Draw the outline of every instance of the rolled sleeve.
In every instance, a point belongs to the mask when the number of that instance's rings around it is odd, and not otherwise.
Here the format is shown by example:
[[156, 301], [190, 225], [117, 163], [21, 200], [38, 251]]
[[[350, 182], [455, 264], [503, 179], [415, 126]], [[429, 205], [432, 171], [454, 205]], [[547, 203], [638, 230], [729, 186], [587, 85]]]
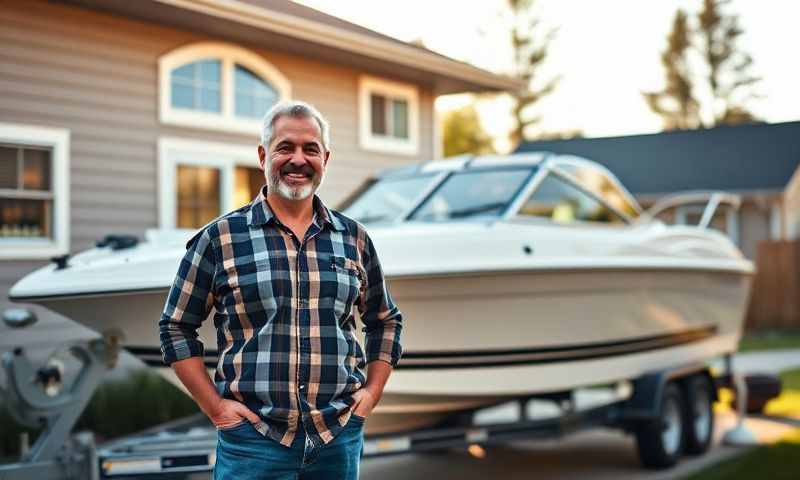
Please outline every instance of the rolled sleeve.
[[215, 259], [211, 236], [208, 228], [191, 242], [179, 266], [178, 272], [169, 292], [159, 323], [159, 330], [162, 358], [165, 364], [170, 365], [177, 361], [196, 356], [202, 357], [204, 353], [203, 345], [198, 339], [197, 331], [212, 309], [214, 304], [213, 286], [215, 270]]
[[367, 283], [364, 295], [364, 299], [359, 306], [365, 334], [365, 354], [367, 363], [378, 360], [388, 363], [394, 367], [400, 360], [402, 353], [400, 340], [402, 328], [402, 314], [391, 298], [377, 254], [369, 237], [364, 234], [366, 236], [362, 258], [366, 274]]

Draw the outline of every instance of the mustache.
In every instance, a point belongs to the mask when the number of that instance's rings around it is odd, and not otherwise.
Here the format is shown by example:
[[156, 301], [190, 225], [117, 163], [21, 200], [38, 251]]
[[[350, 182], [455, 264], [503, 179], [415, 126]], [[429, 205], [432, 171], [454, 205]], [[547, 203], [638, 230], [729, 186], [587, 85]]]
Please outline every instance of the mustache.
[[288, 163], [279, 169], [281, 174], [296, 174], [298, 173], [303, 174], [309, 177], [313, 177], [315, 173], [314, 169], [308, 165], [301, 165], [299, 166]]

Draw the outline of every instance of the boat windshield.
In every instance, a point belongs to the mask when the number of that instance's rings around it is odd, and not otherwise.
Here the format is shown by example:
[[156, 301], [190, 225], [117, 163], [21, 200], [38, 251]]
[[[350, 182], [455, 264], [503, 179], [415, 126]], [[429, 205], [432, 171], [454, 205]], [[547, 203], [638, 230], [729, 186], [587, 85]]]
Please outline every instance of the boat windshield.
[[433, 222], [456, 220], [500, 217], [533, 173], [533, 168], [509, 168], [500, 170], [477, 170], [454, 173], [446, 180], [413, 213], [409, 220]]
[[380, 179], [372, 184], [341, 212], [363, 224], [375, 223], [392, 222], [397, 220], [418, 202], [420, 197], [438, 177], [432, 174], [409, 177], [392, 178]]

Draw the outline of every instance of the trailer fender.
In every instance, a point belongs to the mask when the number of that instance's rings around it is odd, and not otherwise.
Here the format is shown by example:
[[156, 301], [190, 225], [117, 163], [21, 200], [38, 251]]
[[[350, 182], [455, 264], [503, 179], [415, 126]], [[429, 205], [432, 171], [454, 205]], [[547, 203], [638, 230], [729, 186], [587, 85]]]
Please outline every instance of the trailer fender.
[[[669, 382], [676, 381], [683, 390], [685, 380], [696, 375], [705, 375], [713, 386], [715, 384], [708, 368], [704, 363], [686, 366], [649, 373], [633, 380], [633, 393], [623, 407], [622, 416], [623, 421], [636, 421], [653, 419], [657, 417], [660, 410], [665, 388]], [[712, 401], [718, 401], [716, 389], [713, 389], [713, 396]]]

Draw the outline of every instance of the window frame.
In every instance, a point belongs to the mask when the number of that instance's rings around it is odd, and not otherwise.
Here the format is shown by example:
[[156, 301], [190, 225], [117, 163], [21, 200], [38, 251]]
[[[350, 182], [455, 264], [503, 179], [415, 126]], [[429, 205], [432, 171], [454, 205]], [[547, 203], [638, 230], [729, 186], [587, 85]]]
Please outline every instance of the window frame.
[[61, 128], [44, 127], [32, 125], [4, 123], [0, 121], [0, 142], [16, 145], [51, 148], [51, 188], [53, 207], [53, 239], [30, 238], [24, 239], [0, 238], [0, 260], [20, 260], [47, 259], [51, 257], [69, 253], [70, 239], [70, 130]]
[[[231, 44], [216, 42], [199, 42], [177, 48], [159, 57], [159, 119], [161, 123], [179, 126], [251, 134], [260, 132], [262, 119], [251, 119], [235, 116], [235, 65], [238, 64], [248, 69], [272, 85], [278, 94], [278, 101], [291, 98], [291, 85], [287, 78], [273, 65], [261, 56], [251, 51]], [[177, 108], [172, 106], [171, 73], [175, 68], [197, 61], [214, 59], [221, 62], [220, 94], [221, 113]]]
[[572, 183], [580, 186], [582, 190], [590, 192], [597, 198], [601, 197], [600, 194], [587, 187], [568, 171], [564, 166], [581, 167], [594, 170], [604, 177], [620, 192], [636, 213], [637, 217], [633, 217], [614, 208], [613, 209], [624, 216], [628, 220], [632, 222], [642, 214], [643, 210], [635, 198], [608, 169], [601, 165], [590, 163], [579, 157], [562, 155], [552, 161], [552, 168], [560, 171], [561, 175], [571, 180]]
[[[361, 148], [372, 151], [412, 156], [419, 154], [419, 127], [420, 111], [419, 92], [416, 86], [375, 77], [363, 75], [359, 77], [358, 93], [359, 103], [359, 140]], [[376, 135], [372, 133], [371, 94], [384, 96], [389, 101], [398, 99], [406, 101], [408, 106], [408, 138], [404, 139], [390, 136]]]
[[178, 165], [202, 166], [220, 168], [220, 213], [224, 214], [238, 207], [233, 204], [233, 193], [235, 189], [235, 168], [239, 166], [259, 168], [257, 147], [239, 144], [208, 142], [176, 137], [159, 137], [158, 142], [158, 174], [159, 178], [158, 201], [158, 219], [159, 229], [177, 229], [177, 189], [176, 182]]

